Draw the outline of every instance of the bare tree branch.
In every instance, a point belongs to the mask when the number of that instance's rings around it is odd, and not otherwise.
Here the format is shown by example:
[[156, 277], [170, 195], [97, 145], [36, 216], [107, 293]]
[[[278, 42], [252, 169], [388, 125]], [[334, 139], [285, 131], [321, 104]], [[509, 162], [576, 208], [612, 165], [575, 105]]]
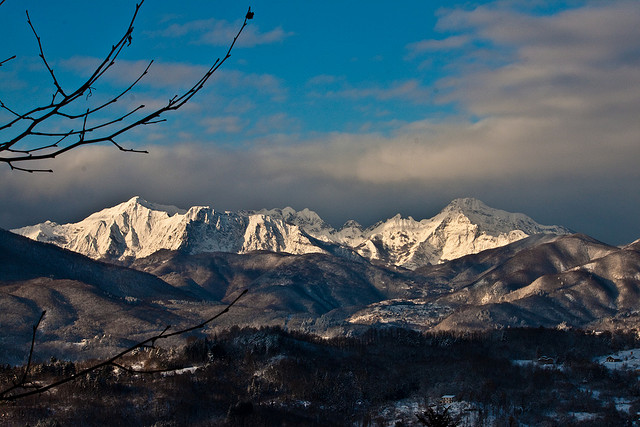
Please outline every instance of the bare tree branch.
[[[153, 62], [152, 60], [142, 73], [128, 87], [99, 106], [79, 114], [74, 114], [66, 110], [76, 105], [82, 97], [90, 97], [97, 81], [113, 66], [123, 49], [131, 43], [135, 20], [144, 0], [137, 5], [129, 25], [124, 34], [117, 43], [113, 45], [103, 61], [95, 68], [90, 77], [74, 90], [65, 90], [57, 77], [46, 56], [42, 41], [27, 11], [27, 22], [35, 36], [39, 51], [39, 55], [53, 83], [53, 92], [49, 103], [37, 106], [23, 113], [12, 108], [0, 99], [0, 108], [10, 113], [13, 118], [0, 126], [0, 131], [21, 128], [6, 141], [0, 140], [0, 161], [9, 165], [11, 169], [29, 172], [51, 172], [51, 169], [36, 169], [29, 167], [19, 167], [14, 164], [22, 162], [28, 164], [38, 160], [51, 159], [81, 146], [102, 143], [111, 143], [121, 151], [144, 153], [148, 151], [125, 148], [116, 141], [119, 137], [140, 126], [159, 123], [165, 120], [161, 115], [179, 109], [201, 90], [209, 79], [231, 55], [232, 50], [249, 20], [254, 17], [250, 7], [242, 25], [233, 39], [224, 57], [217, 59], [198, 81], [182, 94], [176, 95], [163, 106], [136, 118], [136, 115], [144, 110], [145, 106], [141, 105], [128, 112], [109, 119], [101, 119], [93, 115], [99, 112], [108, 113], [108, 107], [115, 103], [135, 87], [148, 72]], [[55, 120], [59, 126], [61, 120], [68, 124], [68, 130], [58, 131], [48, 131], [45, 126]], [[56, 140], [32, 147], [28, 144], [33, 137]], [[89, 124], [89, 119], [94, 119], [98, 124]], [[0, 66], [15, 57], [15, 56], [1, 62]], [[73, 125], [77, 120], [82, 120], [81, 124]], [[76, 137], [75, 141], [68, 137]]]
[[33, 327], [32, 339], [30, 349], [28, 360], [27, 364], [25, 368], [25, 371], [20, 382], [22, 383], [26, 382], [27, 375], [30, 368], [35, 342], [36, 333], [39, 326], [46, 313], [46, 310], [43, 310], [40, 317], [37, 322]]
[[14, 385], [0, 393], [0, 398], [5, 394], [19, 388], [25, 389], [26, 388], [33, 388], [38, 386], [28, 384], [27, 380], [31, 365], [35, 342], [36, 333], [38, 328], [46, 313], [46, 310], [41, 312], [41, 315], [37, 322], [33, 327], [32, 337], [31, 344], [28, 356], [28, 360], [21, 378], [13, 384]]
[[5, 63], [11, 60], [16, 58], [16, 55], [15, 55], [11, 56], [11, 57], [4, 60], [0, 61], [0, 66], [1, 66]]
[[89, 373], [106, 366], [116, 366], [125, 370], [136, 373], [154, 373], [145, 371], [137, 372], [131, 368], [127, 368], [117, 363], [117, 360], [139, 348], [146, 347], [153, 347], [158, 340], [165, 339], [203, 328], [229, 311], [229, 309], [239, 301], [248, 291], [245, 289], [221, 311], [212, 317], [196, 325], [180, 330], [171, 333], [167, 333], [171, 326], [167, 326], [162, 332], [137, 343], [109, 358], [93, 365], [74, 374], [52, 382], [43, 386], [37, 386], [31, 390], [18, 393], [11, 393], [17, 389], [27, 389], [35, 387], [27, 382], [28, 372], [30, 367], [34, 346], [36, 331], [45, 313], [44, 311], [33, 329], [33, 335], [28, 364], [22, 377], [18, 382], [11, 387], [0, 392], [0, 401], [15, 401], [29, 396], [38, 395], [64, 384], [75, 380]]
[[43, 60], [44, 64], [52, 78], [57, 90], [54, 95], [54, 99], [58, 92], [65, 97], [67, 97], [59, 83], [55, 75], [53, 70], [48, 63], [44, 54], [42, 46], [41, 40], [34, 27], [31, 21], [28, 11], [26, 11], [27, 18], [27, 22], [32, 30], [36, 38], [40, 52], [40, 58]]

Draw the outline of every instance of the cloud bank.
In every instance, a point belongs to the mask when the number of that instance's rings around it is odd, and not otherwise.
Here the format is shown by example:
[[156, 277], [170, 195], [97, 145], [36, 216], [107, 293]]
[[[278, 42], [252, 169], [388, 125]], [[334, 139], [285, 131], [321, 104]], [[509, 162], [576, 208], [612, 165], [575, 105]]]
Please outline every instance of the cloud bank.
[[[433, 98], [429, 102], [456, 106], [456, 113], [437, 120], [431, 118], [397, 123], [387, 132], [302, 132], [302, 124], [283, 113], [262, 111], [244, 145], [227, 149], [204, 141], [177, 138], [173, 146], [149, 146], [151, 154], [144, 156], [122, 154], [109, 147], [80, 150], [56, 161], [54, 176], [23, 176], [0, 170], [2, 211], [0, 226], [15, 227], [50, 218], [69, 221], [137, 194], [154, 201], [181, 205], [210, 204], [223, 210], [289, 206], [314, 209], [336, 226], [351, 218], [366, 224], [399, 212], [419, 218], [431, 216], [454, 197], [474, 196], [497, 208], [526, 212], [539, 222], [561, 224], [612, 243], [626, 243], [640, 237], [640, 225], [636, 215], [640, 200], [640, 173], [636, 163], [640, 153], [640, 15], [636, 2], [590, 2], [582, 7], [546, 14], [517, 10], [502, 2], [467, 10], [442, 10], [437, 26], [443, 38], [406, 41], [406, 64], [420, 70], [432, 51], [455, 50], [452, 61], [447, 64], [448, 76], [431, 84], [413, 79], [393, 84], [338, 91], [330, 95], [336, 98], [404, 98], [413, 103], [417, 97]], [[273, 87], [273, 96], [286, 92], [285, 84], [271, 76], [253, 76], [230, 72], [222, 77], [229, 85], [253, 84], [257, 90]], [[201, 121], [211, 134], [242, 132], [248, 122], [230, 113]], [[340, 78], [323, 75], [307, 87], [310, 99], [319, 96], [317, 84], [344, 84]], [[48, 204], [46, 213], [38, 212], [44, 199]], [[186, 72], [177, 68], [167, 76]]]

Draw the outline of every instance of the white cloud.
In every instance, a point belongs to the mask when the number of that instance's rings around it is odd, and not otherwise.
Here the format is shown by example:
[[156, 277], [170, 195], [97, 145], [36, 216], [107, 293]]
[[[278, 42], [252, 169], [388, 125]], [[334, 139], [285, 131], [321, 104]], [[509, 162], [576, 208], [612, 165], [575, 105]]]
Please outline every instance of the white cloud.
[[[194, 43], [208, 44], [218, 46], [227, 46], [231, 43], [241, 27], [242, 23], [239, 21], [233, 23], [223, 20], [207, 19], [205, 20], [196, 20], [180, 24], [172, 24], [164, 30], [153, 34], [170, 38], [190, 36], [196, 37]], [[285, 31], [282, 27], [278, 27], [262, 33], [257, 25], [250, 24], [243, 30], [242, 35], [238, 40], [236, 45], [239, 47], [251, 47], [259, 45], [277, 43], [295, 34], [294, 33]]]
[[308, 80], [307, 85], [310, 86], [318, 86], [335, 84], [343, 81], [346, 79], [342, 76], [339, 76], [324, 74], [318, 75], [313, 77]]
[[365, 87], [355, 87], [341, 79], [329, 79], [328, 76], [320, 76], [311, 80], [309, 84], [313, 86], [330, 85], [334, 83], [344, 82], [337, 88], [333, 89], [329, 87], [318, 88], [308, 94], [313, 97], [328, 98], [344, 98], [356, 100], [370, 98], [381, 101], [394, 100], [405, 100], [417, 103], [425, 103], [431, 100], [433, 94], [431, 89], [425, 86], [417, 79], [411, 79], [400, 81], [395, 81], [386, 86], [378, 85], [373, 85]]
[[[381, 211], [386, 204], [403, 213], [403, 206], [415, 206], [448, 196], [477, 196], [487, 201], [527, 199], [530, 193], [540, 194], [539, 200], [555, 200], [558, 206], [538, 206], [539, 213], [552, 208], [559, 212], [580, 200], [581, 206], [606, 214], [606, 200], [626, 201], [629, 206], [639, 203], [637, 160], [640, 156], [640, 51], [637, 46], [640, 35], [640, 10], [635, 2], [595, 2], [557, 14], [541, 15], [512, 10], [509, 1], [465, 11], [444, 11], [438, 28], [462, 35], [458, 42], [425, 43], [422, 48], [443, 48], [446, 43], [463, 56], [452, 56], [451, 76], [438, 82], [439, 102], [454, 102], [465, 109], [461, 116], [442, 121], [423, 120], [399, 124], [389, 133], [326, 133], [305, 140], [267, 139], [242, 150], [224, 150], [203, 144], [150, 147], [150, 156], [125, 155], [109, 147], [79, 150], [54, 162], [55, 174], [46, 178], [11, 174], [1, 170], [0, 204], [8, 206], [19, 202], [28, 207], [30, 198], [39, 197], [54, 204], [72, 204], [85, 197], [92, 198], [97, 186], [116, 203], [136, 193], [155, 201], [182, 204], [222, 203], [228, 209], [292, 205], [356, 210]], [[356, 88], [330, 75], [310, 80], [310, 87], [326, 85], [333, 90], [318, 96], [426, 101], [434, 95], [416, 79]], [[288, 91], [277, 77], [228, 71], [218, 76], [220, 84], [236, 89], [249, 87], [257, 93], [283, 101]], [[297, 130], [289, 115], [270, 115], [252, 127], [264, 127], [264, 132]], [[209, 123], [232, 131], [244, 123], [231, 111]], [[626, 218], [625, 226], [638, 230], [635, 210], [614, 214]], [[194, 70], [174, 68], [165, 80]], [[465, 50], [476, 43], [486, 47], [480, 51]], [[590, 224], [597, 228], [598, 216]]]
[[220, 70], [215, 77], [217, 86], [230, 87], [234, 89], [240, 89], [243, 91], [254, 91], [259, 94], [269, 96], [271, 100], [281, 102], [287, 99], [288, 91], [281, 79], [271, 74], [266, 74], [248, 73], [232, 70]]
[[[455, 11], [442, 17], [441, 27], [448, 30], [465, 31], [471, 36], [488, 41], [497, 47], [502, 65], [496, 66], [491, 58], [475, 62], [472, 69], [462, 62], [457, 63], [458, 75], [443, 82], [444, 90], [440, 102], [456, 102], [467, 108], [470, 113], [483, 117], [518, 117], [544, 119], [546, 125], [556, 123], [554, 132], [548, 132], [547, 138], [555, 140], [563, 139], [562, 144], [572, 144], [576, 152], [584, 148], [581, 129], [590, 129], [589, 140], [599, 136], [601, 143], [608, 142], [619, 133], [629, 135], [638, 130], [637, 120], [632, 118], [640, 113], [640, 51], [636, 42], [640, 37], [640, 10], [635, 2], [598, 3], [548, 16], [529, 15], [508, 9], [486, 6], [470, 11]], [[499, 47], [505, 47], [512, 53], [507, 58]], [[577, 130], [575, 136], [568, 135], [568, 129]]]
[[239, 117], [235, 116], [224, 116], [222, 117], [212, 117], [206, 118], [201, 122], [205, 126], [208, 133], [239, 133], [246, 127], [247, 123]]
[[[188, 89], [197, 82], [208, 71], [208, 66], [197, 65], [185, 63], [154, 62], [149, 69], [148, 74], [138, 83], [137, 88], [165, 89], [160, 95], [164, 96], [168, 93], [175, 94]], [[247, 73], [235, 70], [220, 69], [210, 77], [206, 87], [242, 89], [242, 91], [251, 91], [268, 96], [275, 100], [281, 101], [286, 99], [287, 91], [281, 79], [270, 74]], [[132, 83], [143, 73], [149, 62], [142, 60], [134, 61], [118, 60], [112, 68], [103, 77], [104, 81], [121, 86], [123, 89]], [[82, 76], [88, 76], [100, 62], [99, 58], [87, 57], [73, 57], [59, 62], [61, 66]]]
[[[144, 76], [138, 85], [157, 88], [181, 86], [185, 87], [198, 81], [207, 71], [208, 67], [184, 63], [170, 63], [154, 62], [149, 69], [148, 74]], [[141, 76], [151, 61], [139, 60], [134, 61], [119, 59], [103, 77], [104, 80], [121, 85], [129, 85]], [[68, 59], [59, 61], [59, 65], [64, 69], [72, 71], [80, 76], [89, 77], [100, 64], [102, 60], [95, 57], [75, 56]]]
[[259, 118], [254, 125], [251, 133], [253, 134], [262, 135], [274, 133], [293, 133], [300, 129], [300, 125], [296, 119], [284, 113], [277, 113], [275, 114], [267, 115]]
[[379, 87], [359, 88], [347, 89], [339, 94], [351, 98], [359, 98], [372, 97], [379, 100], [400, 99], [408, 99], [420, 102], [424, 102], [430, 97], [431, 91], [427, 88], [421, 85], [419, 81], [415, 79], [405, 80], [407, 81], [394, 82], [388, 87], [383, 88]]
[[[305, 141], [280, 140], [272, 138], [252, 147], [222, 149], [210, 144], [177, 144], [170, 146], [150, 146], [148, 155], [122, 153], [110, 146], [93, 147], [73, 151], [46, 165], [55, 168], [53, 175], [29, 175], [0, 170], [3, 225], [16, 226], [50, 219], [65, 221], [80, 219], [63, 216], [70, 211], [89, 213], [93, 210], [117, 203], [137, 194], [154, 201], [187, 207], [194, 204], [211, 204], [220, 209], [245, 209], [291, 205], [299, 208], [310, 207], [328, 215], [328, 219], [343, 221], [352, 217], [362, 222], [382, 219], [377, 215], [410, 214], [409, 207], [420, 208], [417, 215], [426, 215], [423, 209], [435, 209], [454, 196], [475, 196], [490, 202], [502, 200], [496, 207], [508, 208], [507, 200], [527, 199], [526, 191], [544, 192], [543, 200], [559, 200], [558, 209], [571, 200], [608, 197], [618, 191], [633, 196], [621, 182], [629, 184], [640, 179], [636, 161], [639, 149], [623, 135], [614, 136], [604, 144], [599, 142], [602, 132], [591, 135], [599, 125], [583, 129], [567, 128], [565, 137], [584, 139], [584, 148], [577, 151], [571, 142], [548, 137], [557, 132], [558, 123], [545, 124], [543, 120], [504, 118], [464, 124], [419, 122], [410, 123], [393, 136], [336, 133]], [[30, 209], [47, 203], [47, 212]], [[534, 217], [538, 211], [525, 211]]]
[[421, 54], [435, 51], [455, 49], [456, 48], [461, 48], [468, 44], [470, 40], [468, 36], [457, 35], [438, 40], [434, 39], [423, 40], [409, 44], [405, 47], [409, 52], [409, 57], [414, 57]]

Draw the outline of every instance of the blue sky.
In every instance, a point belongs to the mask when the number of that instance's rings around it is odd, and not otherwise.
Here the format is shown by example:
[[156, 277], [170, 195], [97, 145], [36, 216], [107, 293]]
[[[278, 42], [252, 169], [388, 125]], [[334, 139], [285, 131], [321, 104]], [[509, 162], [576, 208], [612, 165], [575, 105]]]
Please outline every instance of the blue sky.
[[[43, 166], [54, 168], [54, 174], [29, 174], [0, 169], [0, 227], [11, 228], [51, 219], [58, 222], [76, 221], [96, 210], [137, 196], [183, 207], [206, 204], [224, 210], [288, 207], [313, 209], [336, 227], [351, 218], [367, 225], [398, 213], [416, 218], [430, 217], [455, 197], [475, 197], [496, 208], [527, 213], [541, 223], [564, 225], [610, 243], [623, 244], [639, 238], [640, 176], [636, 162], [640, 154], [640, 7], [638, 1], [495, 1], [491, 2], [357, 1], [268, 1], [241, 2], [145, 0], [136, 22], [132, 43], [86, 101], [88, 107], [127, 87], [153, 58], [152, 70], [134, 90], [115, 105], [113, 115], [138, 105], [158, 106], [196, 81], [216, 57], [223, 56], [249, 5], [256, 14], [240, 38], [229, 60], [198, 95], [180, 111], [165, 115], [167, 122], [139, 129], [118, 141], [121, 145], [150, 150], [148, 155], [125, 154], [108, 145], [77, 149]], [[25, 8], [42, 39], [46, 56], [65, 87], [79, 83], [126, 29], [136, 2], [124, 0], [104, 2], [6, 0], [0, 8], [0, 60], [15, 54], [16, 58], [0, 67], [0, 100], [18, 110], [51, 97], [51, 80], [37, 55], [37, 44], [26, 21]], [[7, 112], [0, 112], [0, 123], [7, 121]]]

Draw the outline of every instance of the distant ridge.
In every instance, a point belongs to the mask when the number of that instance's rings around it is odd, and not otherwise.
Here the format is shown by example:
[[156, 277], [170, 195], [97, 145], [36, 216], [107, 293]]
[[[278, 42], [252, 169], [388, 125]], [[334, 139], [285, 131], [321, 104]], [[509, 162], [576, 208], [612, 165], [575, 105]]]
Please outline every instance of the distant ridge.
[[[329, 227], [324, 241], [306, 232], [301, 224], [305, 220], [319, 232], [324, 227], [309, 210], [300, 219], [292, 208], [270, 213], [219, 213], [203, 206], [184, 210], [156, 205], [137, 199], [92, 215], [84, 227], [110, 231], [111, 235], [82, 235], [82, 220], [57, 238], [92, 238], [94, 242], [111, 242], [114, 249], [148, 250], [158, 232], [173, 230], [169, 225], [184, 224], [183, 235], [176, 233], [179, 250], [160, 249], [149, 256], [127, 259], [127, 266], [97, 261], [65, 249], [0, 230], [0, 360], [20, 363], [31, 338], [31, 326], [44, 309], [48, 313], [39, 331], [46, 337], [37, 349], [41, 357], [101, 357], [169, 325], [188, 325], [208, 318], [243, 290], [250, 290], [240, 303], [216, 323], [216, 328], [275, 325], [331, 337], [390, 326], [423, 330], [487, 330], [512, 327], [580, 328], [590, 330], [637, 330], [640, 320], [640, 252], [637, 241], [623, 247], [614, 247], [582, 234], [536, 234], [501, 246], [410, 270], [366, 261], [356, 250], [335, 242], [348, 229], [378, 246], [378, 253], [394, 260], [411, 253], [411, 248], [423, 248], [431, 241], [444, 243], [434, 247], [444, 255], [448, 249], [481, 244], [494, 238], [480, 228], [517, 223], [529, 231], [538, 231], [526, 216], [495, 210], [472, 201], [456, 201], [430, 220], [417, 221], [397, 216], [365, 230], [351, 222], [338, 231]], [[268, 248], [295, 244], [294, 232], [317, 252], [294, 255]], [[252, 248], [261, 243], [268, 249], [233, 253], [229, 251], [199, 251], [204, 245]], [[392, 245], [404, 237], [407, 249]], [[51, 231], [60, 231], [57, 224], [45, 223]], [[541, 226], [543, 231], [558, 231], [552, 227]], [[290, 215], [285, 223], [279, 214]], [[508, 233], [519, 237], [523, 230]], [[148, 231], [141, 224], [152, 224]]]
[[491, 208], [474, 198], [455, 199], [433, 218], [418, 221], [397, 215], [364, 230], [356, 221], [348, 221], [338, 231], [326, 223], [314, 212], [308, 209], [297, 211], [291, 208], [254, 211], [219, 212], [208, 206], [195, 206], [186, 210], [171, 206], [152, 203], [137, 196], [119, 205], [96, 212], [80, 222], [60, 225], [50, 221], [12, 231], [37, 241], [51, 243], [93, 258], [124, 261], [146, 257], [162, 249], [182, 251], [191, 254], [215, 252], [245, 253], [258, 250], [296, 254], [323, 253], [358, 255], [375, 262], [412, 269], [453, 259], [508, 244], [534, 234], [567, 234], [571, 231], [564, 227], [540, 225], [526, 215]]

